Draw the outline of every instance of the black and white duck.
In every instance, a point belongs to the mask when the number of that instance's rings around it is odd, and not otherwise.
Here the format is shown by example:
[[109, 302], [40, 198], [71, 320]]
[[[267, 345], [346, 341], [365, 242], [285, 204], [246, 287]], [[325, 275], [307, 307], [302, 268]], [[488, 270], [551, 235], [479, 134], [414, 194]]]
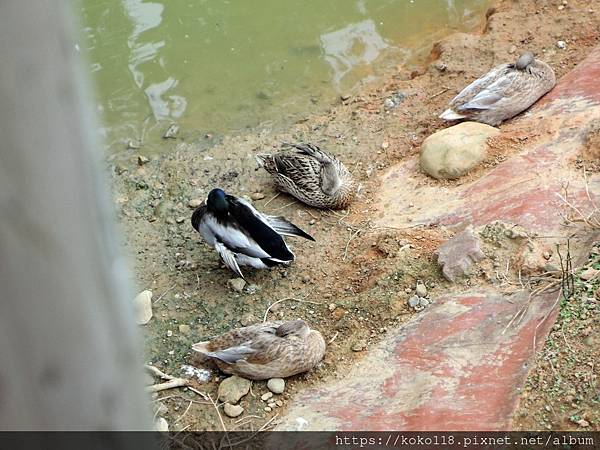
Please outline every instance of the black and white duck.
[[271, 216], [259, 212], [246, 200], [227, 194], [222, 190], [217, 188], [210, 191], [206, 201], [197, 208], [192, 215], [191, 221], [193, 228], [199, 232], [207, 243], [216, 249], [226, 266], [243, 278], [242, 273], [239, 266], [245, 265], [260, 269], [268, 268], [282, 264], [289, 264], [296, 258], [285, 242], [282, 236], [298, 236], [314, 241], [314, 238], [281, 216]]
[[497, 66], [462, 90], [450, 103], [450, 108], [443, 112], [439, 117], [446, 120], [459, 120], [463, 119], [476, 121], [495, 126], [527, 109], [546, 93], [553, 88], [556, 82], [554, 71], [547, 63], [534, 58], [533, 53], [525, 52], [513, 63], [508, 63]]

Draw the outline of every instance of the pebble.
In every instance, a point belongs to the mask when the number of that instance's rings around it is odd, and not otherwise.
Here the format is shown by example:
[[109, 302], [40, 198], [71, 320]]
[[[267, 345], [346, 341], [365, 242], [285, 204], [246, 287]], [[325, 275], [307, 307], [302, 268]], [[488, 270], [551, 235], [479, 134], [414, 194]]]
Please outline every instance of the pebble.
[[285, 381], [281, 378], [272, 378], [268, 380], [267, 384], [267, 388], [274, 394], [280, 394], [284, 392], [285, 388]]
[[167, 139], [172, 138], [170, 139], [175, 138], [179, 130], [179, 126], [176, 124], [171, 124], [164, 133], [163, 138]]
[[224, 406], [224, 411], [227, 416], [233, 418], [240, 416], [243, 413], [244, 409], [242, 406], [238, 405], [234, 405], [229, 403], [225, 403]]
[[191, 330], [190, 326], [185, 324], [180, 324], [178, 327], [180, 333], [183, 334], [189, 334]]
[[266, 402], [267, 401], [273, 397], [273, 393], [271, 392], [267, 392], [261, 396], [261, 400]]
[[423, 307], [424, 308], [428, 306], [429, 306], [430, 302], [425, 298], [420, 298], [419, 301], [419, 305]]
[[600, 271], [591, 267], [589, 267], [583, 271], [580, 275], [579, 278], [580, 278], [585, 281], [588, 281], [592, 279], [597, 276], [597, 275]]
[[251, 384], [249, 380], [234, 375], [224, 380], [219, 384], [218, 391], [218, 399], [225, 402], [233, 404], [237, 403], [239, 400], [249, 392]]
[[389, 148], [389, 142], [385, 141], [381, 143], [381, 149], [385, 150]]
[[231, 289], [236, 292], [241, 293], [242, 293], [246, 284], [245, 280], [241, 278], [235, 278], [233, 279], [229, 279], [227, 283], [230, 289]]
[[167, 421], [163, 417], [159, 417], [155, 420], [154, 425], [154, 430], [160, 432], [168, 432], [169, 430], [169, 426]]
[[261, 192], [256, 192], [252, 194], [251, 195], [251, 199], [255, 201], [258, 200], [264, 199], [265, 198], [265, 194]]
[[150, 161], [146, 156], [140, 155], [139, 155], [137, 159], [137, 161], [138, 165], [142, 166], [143, 165]]
[[590, 425], [588, 421], [584, 419], [580, 419], [577, 423], [578, 425], [585, 428], [585, 427], [589, 427]]
[[138, 294], [134, 299], [134, 304], [136, 323], [139, 325], [144, 325], [148, 323], [152, 317], [153, 314], [152, 309], [152, 291], [146, 290]]
[[350, 99], [352, 97], [348, 94], [342, 94], [340, 97], [342, 101], [346, 101]]
[[512, 45], [509, 50], [509, 54], [513, 54], [517, 51], [517, 47], [514, 45]]
[[367, 346], [366, 342], [364, 341], [359, 341], [354, 344], [351, 349], [354, 352], [360, 352], [365, 350]]
[[420, 298], [417, 296], [413, 296], [408, 299], [408, 305], [413, 308], [415, 308], [420, 305]]
[[275, 402], [278, 407], [282, 407], [283, 406], [283, 402], [280, 400], [278, 400]]
[[330, 303], [328, 306], [329, 311], [332, 312], [336, 309], [336, 305], [334, 303]]
[[271, 408], [275, 408], [276, 407], [276, 403], [274, 402], [269, 402], [267, 406]]
[[204, 200], [200, 198], [194, 198], [196, 199], [191, 199], [188, 203], [188, 207], [196, 209], [194, 208], [196, 208], [202, 204]]
[[559, 40], [556, 44], [557, 48], [562, 49], [566, 49], [567, 46], [565, 41]]
[[186, 222], [187, 217], [183, 216], [180, 216], [175, 219], [175, 222], [179, 224], [184, 222], [185, 220]]
[[171, 337], [173, 335], [173, 331], [171, 330], [167, 330], [166, 335], [168, 336], [166, 337]]
[[420, 282], [417, 282], [415, 292], [417, 296], [422, 297], [426, 297], [427, 295], [427, 290], [426, 285]]
[[272, 408], [268, 406], [264, 408], [264, 411], [267, 412], [271, 412], [272, 410]]

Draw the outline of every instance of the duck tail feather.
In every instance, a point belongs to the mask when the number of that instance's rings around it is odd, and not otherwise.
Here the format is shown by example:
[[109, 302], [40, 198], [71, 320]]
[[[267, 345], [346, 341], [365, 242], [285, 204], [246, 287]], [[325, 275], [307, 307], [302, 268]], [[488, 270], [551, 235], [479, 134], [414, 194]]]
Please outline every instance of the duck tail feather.
[[210, 341], [204, 341], [192, 345], [192, 350], [203, 354], [207, 354], [211, 352], [207, 349], [207, 345], [208, 345]]
[[309, 240], [315, 241], [315, 239], [311, 236], [295, 225], [293, 224], [283, 217], [279, 216], [266, 216], [270, 226], [277, 232], [282, 235], [295, 236], [302, 237]]
[[458, 113], [451, 109], [446, 109], [439, 117], [439, 118], [450, 121], [451, 120], [458, 120], [467, 117], [463, 115]]

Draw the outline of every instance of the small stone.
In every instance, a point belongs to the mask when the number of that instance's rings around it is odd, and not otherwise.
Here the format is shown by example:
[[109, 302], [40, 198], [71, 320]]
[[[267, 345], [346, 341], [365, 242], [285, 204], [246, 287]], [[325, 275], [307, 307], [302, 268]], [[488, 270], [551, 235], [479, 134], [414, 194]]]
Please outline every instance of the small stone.
[[244, 411], [243, 407], [239, 405], [234, 405], [229, 403], [225, 403], [224, 406], [224, 412], [228, 417], [233, 418], [240, 416]]
[[517, 51], [517, 47], [515, 45], [511, 45], [510, 49], [509, 50], [509, 54], [513, 54]]
[[485, 124], [474, 122], [464, 122], [439, 131], [426, 138], [421, 147], [420, 164], [424, 172], [437, 179], [456, 179], [466, 174], [483, 161], [487, 152], [487, 139], [500, 133], [498, 129]]
[[272, 408], [268, 406], [264, 408], [264, 411], [267, 412], [271, 412], [272, 410]]
[[150, 160], [146, 156], [140, 155], [137, 158], [137, 162], [139, 166], [141, 166], [149, 162]]
[[566, 49], [567, 46], [565, 41], [559, 40], [556, 44], [557, 48], [562, 49]]
[[273, 397], [273, 393], [271, 392], [267, 392], [261, 396], [261, 400], [266, 402], [267, 401]]
[[480, 247], [479, 241], [473, 232], [473, 228], [469, 226], [466, 230], [442, 244], [440, 248], [436, 251], [438, 264], [441, 266], [443, 276], [449, 281], [453, 282], [460, 277], [468, 275], [472, 265], [482, 260], [485, 256]]
[[224, 402], [235, 404], [244, 396], [249, 392], [251, 384], [249, 380], [234, 375], [224, 380], [219, 384], [218, 391], [218, 399]]
[[163, 138], [167, 139], [171, 139], [175, 138], [179, 130], [179, 126], [176, 124], [171, 124], [167, 129], [163, 135]]
[[276, 403], [274, 402], [270, 402], [266, 405], [271, 408], [275, 408], [276, 407]]
[[420, 298], [417, 296], [413, 296], [408, 299], [408, 305], [413, 308], [415, 308], [420, 305]]
[[163, 417], [159, 417], [155, 420], [154, 425], [154, 430], [158, 432], [168, 432], [169, 430], [169, 426], [167, 421]]
[[587, 281], [591, 280], [596, 277], [600, 270], [595, 269], [591, 267], [589, 267], [583, 271], [579, 276], [582, 280]]
[[427, 295], [427, 290], [426, 285], [420, 282], [417, 282], [415, 292], [417, 296], [422, 297], [426, 297]]
[[234, 279], [229, 279], [227, 283], [230, 289], [231, 289], [236, 292], [241, 293], [242, 293], [246, 284], [245, 280], [241, 278], [236, 278]]
[[255, 284], [248, 284], [247, 286], [246, 284], [245, 291], [249, 294], [254, 294], [260, 291], [260, 286], [259, 286]]
[[346, 101], [350, 99], [352, 97], [348, 94], [342, 94], [340, 97], [342, 101]]
[[585, 427], [589, 427], [590, 425], [588, 421], [584, 419], [580, 419], [577, 423], [578, 425], [585, 428]]
[[351, 350], [354, 352], [360, 352], [365, 350], [367, 346], [366, 342], [362, 340], [357, 342], [352, 346]]
[[389, 148], [389, 142], [385, 141], [381, 143], [381, 149], [385, 150]]
[[428, 306], [429, 306], [430, 302], [425, 298], [420, 298], [419, 301], [419, 305], [424, 308]]
[[280, 400], [278, 400], [275, 402], [278, 407], [282, 407], [283, 406], [283, 402]]
[[285, 381], [281, 378], [273, 378], [268, 380], [267, 384], [267, 388], [274, 394], [280, 394], [284, 392], [285, 388]]
[[[562, 11], [563, 10], [565, 6], [563, 5], [559, 5], [558, 8], [559, 11]], [[563, 41], [558, 41], [561, 42]]]
[[168, 336], [166, 337], [171, 337], [173, 335], [173, 331], [171, 330], [167, 330], [166, 335]]
[[152, 317], [153, 314], [152, 309], [152, 303], [151, 301], [153, 293], [149, 290], [145, 290], [139, 294], [134, 298], [134, 304], [136, 323], [139, 325], [144, 325], [148, 323]]
[[187, 219], [188, 218], [184, 216], [180, 216], [175, 219], [175, 222], [179, 224], [180, 224], [186, 221]]
[[396, 105], [395, 104], [393, 100], [389, 98], [386, 98], [384, 101], [384, 108], [389, 110], [395, 108]]
[[251, 195], [251, 199], [255, 201], [258, 200], [264, 199], [265, 198], [265, 194], [261, 192], [256, 192], [252, 194]]
[[336, 305], [334, 303], [330, 303], [328, 306], [329, 311], [332, 312], [336, 309]]
[[192, 208], [194, 209], [198, 207], [202, 204], [204, 200], [200, 198], [194, 198], [196, 199], [191, 199], [188, 203], [188, 207]]

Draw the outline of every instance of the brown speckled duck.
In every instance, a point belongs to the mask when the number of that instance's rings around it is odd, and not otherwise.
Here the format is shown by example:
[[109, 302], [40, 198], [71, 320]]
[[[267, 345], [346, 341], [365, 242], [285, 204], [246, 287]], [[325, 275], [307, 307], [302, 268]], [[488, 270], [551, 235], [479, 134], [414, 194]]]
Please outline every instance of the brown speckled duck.
[[232, 330], [210, 341], [201, 342], [193, 345], [192, 349], [204, 355], [215, 362], [220, 370], [228, 374], [235, 374], [251, 380], [262, 380], [272, 378], [283, 378], [307, 371], [311, 369], [322, 360], [325, 352], [326, 344], [321, 334], [315, 330], [311, 330], [304, 320], [268, 322]]
[[352, 176], [345, 166], [334, 156], [324, 151], [312, 144], [284, 144], [284, 146], [290, 148], [275, 155], [257, 155], [256, 158], [260, 166], [273, 175], [278, 189], [291, 195], [311, 206], [319, 208], [342, 209], [347, 207], [354, 198], [356, 187]]
[[556, 81], [553, 69], [545, 62], [535, 59], [532, 53], [527, 52], [521, 55], [515, 63], [499, 65], [482, 77], [473, 82], [459, 93], [450, 103], [450, 108], [441, 114], [440, 118], [447, 120], [459, 120], [464, 119], [476, 121], [495, 126], [527, 109], [532, 105], [542, 96], [554, 87]]

